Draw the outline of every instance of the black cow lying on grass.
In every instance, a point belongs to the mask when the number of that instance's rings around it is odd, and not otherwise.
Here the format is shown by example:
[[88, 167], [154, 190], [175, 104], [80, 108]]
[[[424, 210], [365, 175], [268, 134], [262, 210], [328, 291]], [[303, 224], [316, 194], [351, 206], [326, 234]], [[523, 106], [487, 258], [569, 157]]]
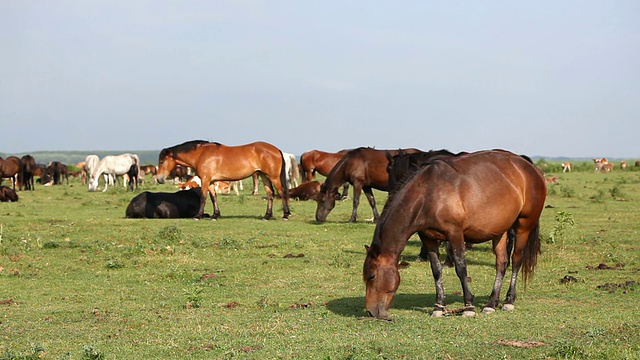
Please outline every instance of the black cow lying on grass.
[[16, 192], [10, 187], [2, 185], [0, 185], [0, 202], [17, 202], [18, 200], [18, 196]]
[[126, 218], [190, 218], [195, 217], [199, 210], [202, 193], [200, 188], [191, 188], [193, 189], [179, 191], [174, 193], [162, 192], [152, 192], [146, 191], [134, 197], [130, 202], [126, 210]]

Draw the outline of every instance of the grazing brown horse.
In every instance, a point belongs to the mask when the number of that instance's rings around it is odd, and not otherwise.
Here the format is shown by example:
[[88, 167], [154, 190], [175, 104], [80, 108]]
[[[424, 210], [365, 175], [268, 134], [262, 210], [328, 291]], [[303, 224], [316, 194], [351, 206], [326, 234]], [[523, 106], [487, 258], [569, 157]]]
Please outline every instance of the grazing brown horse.
[[[212, 219], [218, 218], [220, 213], [215, 192], [209, 185], [215, 181], [232, 181], [244, 179], [257, 172], [260, 174], [267, 193], [267, 210], [263, 219], [267, 220], [273, 217], [272, 211], [274, 194], [274, 187], [282, 196], [284, 220], [290, 215], [288, 190], [286, 184], [286, 169], [282, 153], [276, 146], [263, 142], [259, 142], [238, 146], [230, 146], [199, 140], [187, 142], [162, 150], [159, 155], [157, 177], [160, 184], [164, 183], [165, 178], [176, 165], [180, 165], [194, 168], [201, 179], [203, 188], [209, 187], [209, 195], [213, 203], [214, 211]], [[203, 191], [200, 208], [195, 218], [199, 218], [203, 215], [207, 192]]]
[[445, 299], [442, 281], [442, 268], [436, 253], [440, 241], [450, 241], [457, 275], [462, 285], [465, 310], [462, 315], [473, 316], [473, 295], [468, 285], [465, 257], [465, 241], [476, 243], [492, 241], [496, 260], [496, 276], [490, 298], [482, 313], [492, 313], [498, 304], [502, 282], [509, 263], [509, 257], [512, 250], [512, 272], [503, 310], [513, 310], [516, 297], [516, 283], [518, 272], [522, 266], [525, 283], [533, 273], [540, 249], [539, 220], [546, 197], [546, 184], [540, 172], [523, 157], [504, 151], [493, 151], [482, 151], [460, 156], [437, 160], [419, 170], [394, 194], [389, 197], [373, 235], [372, 243], [368, 247], [363, 269], [363, 277], [366, 284], [365, 308], [371, 316], [382, 318], [387, 317], [389, 308], [400, 282], [398, 267], [399, 257], [410, 237], [417, 232], [424, 246], [428, 249], [430, 262], [435, 282], [436, 300], [433, 316], [442, 316], [445, 310]]
[[23, 189], [22, 188], [22, 184], [19, 182], [19, 178], [22, 167], [21, 159], [15, 156], [14, 156], [10, 156], [5, 159], [0, 158], [0, 185], [3, 178], [8, 178], [12, 179], [13, 185], [13, 189], [15, 192], [16, 182], [19, 186], [19, 190]]
[[334, 207], [339, 187], [346, 182], [353, 186], [353, 209], [349, 222], [355, 222], [361, 193], [363, 190], [375, 215], [372, 221], [376, 222], [379, 216], [376, 206], [372, 189], [377, 189], [383, 191], [388, 191], [387, 153], [394, 155], [401, 151], [412, 153], [421, 151], [417, 149], [380, 150], [362, 147], [350, 151], [342, 157], [329, 173], [317, 197], [316, 221], [324, 222], [327, 216]]
[[[301, 154], [299, 167], [300, 166], [302, 181], [312, 181], [316, 173], [320, 173], [321, 175], [328, 176], [330, 172], [340, 159], [350, 151], [350, 149], [345, 149], [334, 153], [317, 150], [311, 150]], [[345, 183], [343, 189], [342, 198], [346, 198], [348, 195], [348, 191], [349, 183]]]

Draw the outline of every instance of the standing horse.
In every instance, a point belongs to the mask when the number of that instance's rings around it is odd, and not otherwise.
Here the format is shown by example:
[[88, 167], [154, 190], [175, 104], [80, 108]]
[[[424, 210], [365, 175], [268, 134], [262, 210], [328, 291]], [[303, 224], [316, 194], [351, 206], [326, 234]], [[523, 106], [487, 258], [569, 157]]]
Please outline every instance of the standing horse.
[[93, 191], [97, 190], [100, 175], [105, 174], [105, 185], [103, 192], [107, 190], [109, 181], [107, 176], [112, 176], [114, 177], [128, 173], [132, 165], [136, 167], [136, 173], [139, 173], [139, 169], [140, 163], [138, 155], [134, 154], [127, 153], [119, 155], [108, 155], [101, 159], [95, 168], [90, 172], [88, 190]]
[[35, 184], [34, 176], [34, 172], [36, 168], [36, 163], [34, 158], [30, 155], [25, 155], [20, 158], [22, 165], [22, 171], [21, 173], [22, 181], [20, 181], [24, 186], [26, 190], [35, 190], [34, 182]]
[[[334, 207], [339, 187], [346, 182], [353, 186], [353, 209], [349, 222], [355, 222], [361, 193], [363, 190], [375, 215], [372, 221], [376, 222], [379, 216], [376, 206], [372, 189], [377, 189], [383, 191], [388, 191], [388, 183], [389, 177], [387, 171], [388, 160], [386, 154], [396, 155], [400, 150], [380, 150], [362, 147], [349, 152], [340, 159], [330, 172], [321, 188], [317, 198], [316, 221], [324, 222], [327, 216]], [[421, 151], [417, 149], [402, 149], [406, 154]]]
[[484, 151], [434, 161], [417, 172], [394, 194], [389, 197], [375, 230], [371, 245], [366, 247], [366, 257], [363, 269], [363, 277], [366, 284], [365, 308], [371, 316], [383, 318], [388, 316], [388, 311], [400, 281], [398, 266], [399, 257], [410, 237], [417, 232], [423, 244], [428, 250], [436, 291], [436, 303], [432, 316], [442, 316], [445, 310], [445, 299], [442, 281], [442, 268], [436, 253], [440, 241], [450, 241], [456, 272], [462, 285], [465, 310], [462, 315], [473, 316], [473, 295], [468, 285], [465, 257], [465, 241], [476, 243], [492, 241], [496, 260], [496, 274], [493, 289], [488, 302], [483, 309], [483, 313], [495, 312], [504, 275], [509, 264], [509, 257], [512, 250], [512, 277], [502, 310], [513, 310], [516, 297], [516, 283], [518, 272], [522, 266], [525, 283], [533, 274], [540, 250], [539, 221], [546, 197], [546, 185], [541, 173], [523, 157], [502, 150], [496, 151]]
[[22, 168], [22, 164], [20, 158], [14, 156], [10, 156], [5, 159], [0, 158], [0, 185], [3, 178], [11, 178], [13, 185], [12, 184], [14, 192], [17, 182], [20, 190], [22, 189], [22, 185], [19, 181], [19, 175]]
[[[303, 181], [312, 181], [316, 173], [319, 173], [327, 177], [333, 168], [342, 157], [348, 153], [352, 149], [344, 149], [346, 150], [341, 150], [335, 153], [326, 152], [318, 150], [311, 150], [302, 154], [300, 158], [300, 168]], [[346, 198], [348, 195], [348, 191], [349, 183], [345, 183], [343, 189], [342, 198]]]
[[67, 181], [67, 185], [69, 185], [68, 174], [68, 167], [65, 165], [57, 161], [52, 161], [48, 167], [47, 166], [46, 174], [53, 179], [53, 185], [61, 185], [62, 181], [61, 177], [65, 177]]
[[[173, 168], [177, 165], [192, 167], [201, 179], [203, 188], [207, 188], [214, 208], [212, 219], [218, 219], [220, 213], [215, 192], [209, 185], [215, 181], [232, 181], [244, 179], [257, 172], [261, 177], [267, 193], [267, 210], [263, 219], [267, 220], [273, 217], [272, 209], [273, 205], [274, 187], [282, 196], [284, 214], [283, 219], [287, 219], [290, 214], [288, 190], [286, 184], [286, 169], [283, 154], [276, 146], [263, 142], [259, 142], [238, 146], [230, 146], [199, 140], [195, 140], [164, 149], [159, 153], [158, 168], [158, 182], [162, 184]], [[203, 216], [206, 199], [206, 191], [203, 191], [200, 208], [195, 218], [199, 218]]]

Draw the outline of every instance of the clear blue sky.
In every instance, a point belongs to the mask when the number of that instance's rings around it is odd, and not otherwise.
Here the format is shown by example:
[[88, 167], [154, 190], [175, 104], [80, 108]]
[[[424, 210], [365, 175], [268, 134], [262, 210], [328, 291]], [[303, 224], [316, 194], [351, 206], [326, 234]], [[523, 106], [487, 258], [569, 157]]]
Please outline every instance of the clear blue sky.
[[330, 151], [361, 146], [381, 148], [416, 147], [426, 150], [444, 148], [454, 151], [502, 148], [533, 156], [606, 157], [640, 158], [640, 1], [472, 1], [467, 2], [393, 1], [39, 1], [0, 1], [0, 152], [13, 153], [48, 150], [157, 150], [189, 140], [201, 139], [236, 145], [262, 140], [299, 155], [310, 148]]

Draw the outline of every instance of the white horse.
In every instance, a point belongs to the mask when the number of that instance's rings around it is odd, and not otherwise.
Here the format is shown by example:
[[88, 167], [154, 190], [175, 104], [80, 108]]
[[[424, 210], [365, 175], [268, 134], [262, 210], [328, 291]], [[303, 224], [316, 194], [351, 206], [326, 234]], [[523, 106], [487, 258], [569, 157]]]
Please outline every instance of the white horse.
[[286, 177], [287, 183], [290, 189], [299, 186], [299, 182], [300, 176], [298, 163], [295, 155], [290, 153], [282, 152], [285, 161]]
[[[87, 175], [84, 175], [88, 178], [97, 167], [100, 160], [98, 156], [94, 154], [90, 154], [92, 155], [88, 155], [85, 159], [85, 163], [83, 166], [83, 172]], [[87, 183], [89, 183], [88, 180]]]
[[96, 168], [90, 173], [88, 189], [90, 191], [95, 191], [98, 186], [98, 181], [101, 174], [104, 174], [105, 180], [105, 186], [103, 192], [107, 191], [109, 180], [109, 175], [114, 177], [126, 174], [133, 165], [137, 166], [139, 171], [140, 163], [138, 155], [134, 154], [126, 153], [124, 154], [113, 156], [109, 155], [100, 160]]

